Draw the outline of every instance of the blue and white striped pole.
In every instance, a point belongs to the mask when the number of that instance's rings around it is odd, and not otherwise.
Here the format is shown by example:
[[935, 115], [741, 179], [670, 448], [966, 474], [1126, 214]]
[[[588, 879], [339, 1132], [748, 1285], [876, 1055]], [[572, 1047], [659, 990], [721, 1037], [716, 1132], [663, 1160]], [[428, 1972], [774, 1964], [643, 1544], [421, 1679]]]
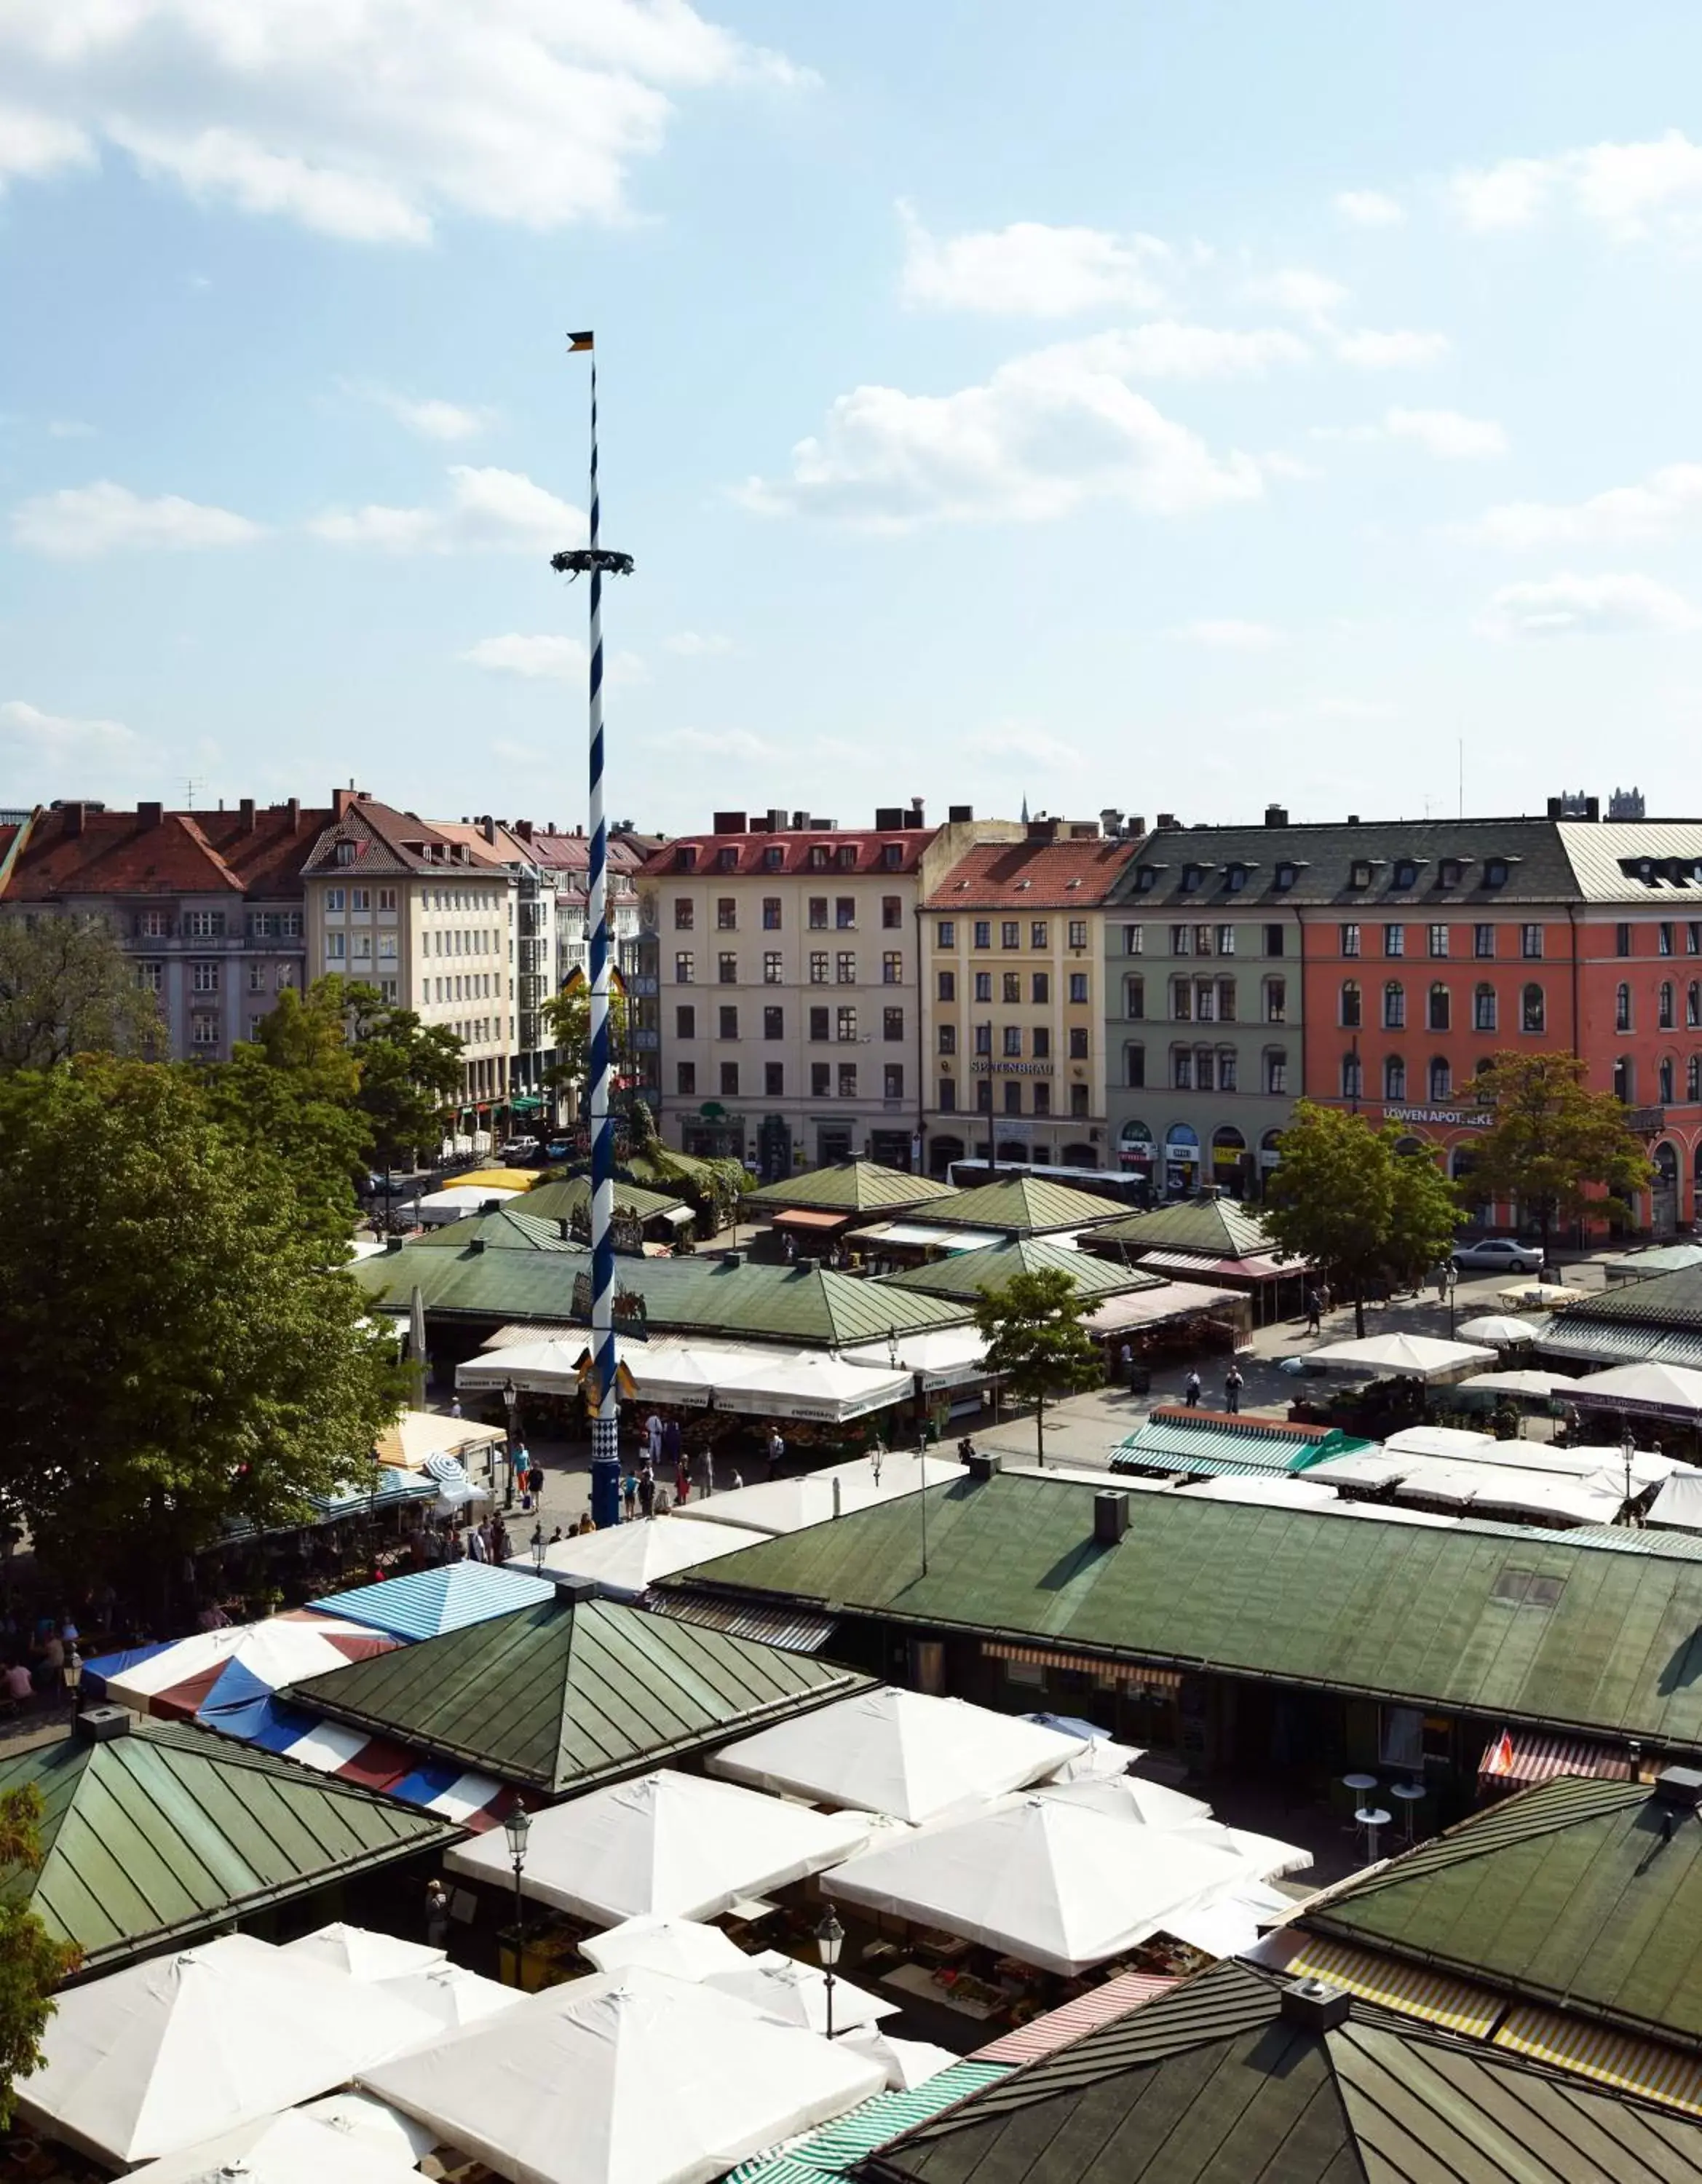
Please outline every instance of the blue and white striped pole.
[[591, 1150], [592, 1342], [594, 1404], [592, 1423], [592, 1514], [599, 1529], [620, 1521], [618, 1357], [614, 1324], [614, 1126], [610, 1106], [612, 1059], [609, 1021], [611, 956], [608, 916], [603, 689], [602, 588], [603, 575], [630, 572], [631, 557], [604, 551], [600, 545], [596, 361], [592, 334], [570, 335], [570, 348], [591, 352], [591, 443], [588, 551], [556, 555], [551, 566], [571, 573], [589, 572], [589, 845], [587, 913], [591, 979], [589, 1084]]

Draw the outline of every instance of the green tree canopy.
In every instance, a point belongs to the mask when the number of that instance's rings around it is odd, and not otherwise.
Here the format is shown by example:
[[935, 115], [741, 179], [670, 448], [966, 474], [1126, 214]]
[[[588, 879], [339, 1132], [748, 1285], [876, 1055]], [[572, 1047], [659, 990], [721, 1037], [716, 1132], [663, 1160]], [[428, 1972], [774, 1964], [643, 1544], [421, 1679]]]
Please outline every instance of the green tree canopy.
[[[581, 974], [542, 1005], [541, 1012], [557, 1058], [548, 1074], [548, 1081], [554, 1090], [575, 1094], [583, 1108], [589, 1094], [591, 988]], [[626, 1050], [629, 1011], [625, 990], [610, 983], [609, 1028], [612, 1056], [617, 1057]]]
[[1004, 1375], [1006, 1385], [1019, 1399], [1035, 1402], [1038, 1455], [1043, 1464], [1043, 1418], [1048, 1396], [1057, 1392], [1078, 1390], [1099, 1384], [1104, 1374], [1099, 1346], [1081, 1323], [1084, 1306], [1082, 1295], [1066, 1272], [1051, 1269], [1015, 1274], [999, 1288], [985, 1290], [976, 1310], [976, 1324], [985, 1340], [987, 1369]]
[[306, 1497], [362, 1475], [375, 1436], [406, 1398], [387, 1341], [366, 1326], [363, 1299], [348, 1274], [325, 1267], [321, 1228], [276, 1152], [234, 1139], [215, 1121], [197, 1072], [171, 1066], [84, 1058], [46, 1074], [8, 1079], [0, 1112], [0, 1348], [8, 1362], [8, 1431], [0, 1447], [0, 1500], [29, 1527], [42, 1560], [62, 1573], [170, 1583], [185, 1555], [214, 1541], [228, 1519], [269, 1525], [300, 1517]]
[[0, 2130], [9, 2126], [14, 2111], [15, 2081], [35, 2068], [40, 2059], [41, 2039], [53, 2010], [53, 1991], [77, 1968], [81, 1952], [74, 1946], [53, 1940], [23, 1892], [9, 1885], [24, 1874], [39, 1870], [43, 1858], [39, 1833], [44, 1811], [39, 1791], [31, 1784], [0, 1796]]
[[79, 1052], [136, 1053], [147, 1051], [162, 1028], [154, 995], [139, 983], [136, 967], [126, 960], [105, 921], [47, 912], [0, 917], [0, 1071], [46, 1068]]
[[1630, 1219], [1634, 1194], [1646, 1187], [1654, 1172], [1642, 1140], [1627, 1127], [1625, 1107], [1611, 1095], [1587, 1089], [1584, 1063], [1568, 1054], [1501, 1052], [1473, 1086], [1477, 1099], [1492, 1115], [1491, 1125], [1473, 1140], [1473, 1163], [1465, 1187], [1474, 1204], [1515, 1203], [1539, 1228], [1546, 1256], [1556, 1222], [1598, 1217]]
[[1357, 1334], [1365, 1334], [1364, 1302], [1367, 1290], [1380, 1284], [1410, 1281], [1452, 1248], [1458, 1220], [1456, 1190], [1427, 1155], [1403, 1154], [1396, 1149], [1403, 1134], [1395, 1125], [1376, 1128], [1362, 1116], [1303, 1100], [1280, 1139], [1281, 1162], [1270, 1176], [1263, 1219], [1283, 1255], [1310, 1261], [1333, 1285], [1354, 1301]]
[[461, 1090], [463, 1041], [445, 1026], [426, 1026], [415, 1011], [384, 1002], [375, 988], [353, 983], [342, 989], [360, 1072], [356, 1103], [371, 1126], [373, 1157], [381, 1167], [407, 1166], [422, 1151], [435, 1155]]

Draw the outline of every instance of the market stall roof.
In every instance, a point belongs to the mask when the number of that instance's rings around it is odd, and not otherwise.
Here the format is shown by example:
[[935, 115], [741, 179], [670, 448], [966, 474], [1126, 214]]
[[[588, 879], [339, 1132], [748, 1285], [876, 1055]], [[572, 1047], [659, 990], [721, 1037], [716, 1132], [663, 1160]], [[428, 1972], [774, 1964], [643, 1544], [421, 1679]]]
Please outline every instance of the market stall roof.
[[481, 1449], [505, 1440], [503, 1429], [440, 1412], [408, 1409], [392, 1424], [381, 1429], [374, 1444], [384, 1464], [412, 1470], [420, 1468], [431, 1456]]
[[1146, 1290], [1121, 1292], [1101, 1301], [1083, 1316], [1082, 1323], [1092, 1334], [1101, 1335], [1157, 1326], [1205, 1315], [1227, 1314], [1245, 1307], [1245, 1297], [1239, 1292], [1192, 1283], [1165, 1281]]
[[[711, 1919], [742, 1899], [804, 1879], [848, 1858], [867, 1841], [871, 1824], [868, 1815], [828, 1814], [722, 1782], [662, 1769], [599, 1789], [533, 1815], [520, 1886], [526, 1895], [597, 1923], [611, 1925], [644, 1914]], [[459, 1846], [445, 1860], [448, 1871], [507, 1888], [514, 1885], [507, 1846], [499, 1832]]]
[[469, 1560], [413, 1572], [335, 1595], [314, 1604], [320, 1610], [412, 1642], [482, 1622], [551, 1597], [552, 1588], [520, 1566], [498, 1567]]
[[983, 1290], [1000, 1288], [1016, 1273], [1062, 1273], [1070, 1279], [1079, 1296], [1094, 1298], [1158, 1286], [1161, 1278], [1038, 1238], [1021, 1236], [1006, 1239], [986, 1249], [926, 1263], [882, 1277], [884, 1285], [976, 1300]]
[[1607, 1408], [1694, 1421], [1702, 1417], [1702, 1372], [1648, 1361], [1587, 1375], [1572, 1384], [1569, 1399], [1579, 1407]]
[[1645, 1280], [1614, 1287], [1603, 1293], [1592, 1293], [1566, 1314], [1567, 1323], [1632, 1324], [1655, 1330], [1702, 1332], [1702, 1263]]
[[[849, 1360], [842, 1353], [656, 1335], [622, 1344], [620, 1360], [633, 1383], [634, 1400], [681, 1407], [709, 1408], [754, 1417], [847, 1423], [908, 1400], [913, 1391], [910, 1373], [868, 1356]], [[511, 1350], [486, 1351], [457, 1368], [458, 1388], [498, 1390], [511, 1380], [522, 1393], [558, 1390], [569, 1384], [568, 1360], [574, 1385], [590, 1357], [587, 1336], [573, 1344], [528, 1345]]]
[[716, 1971], [741, 1970], [749, 1960], [747, 1954], [720, 1926], [681, 1917], [640, 1916], [586, 1938], [581, 1945], [581, 1952], [601, 1973], [641, 1968], [687, 1980], [700, 1980]]
[[850, 1213], [862, 1213], [886, 1207], [900, 1208], [962, 1196], [952, 1185], [865, 1160], [853, 1160], [793, 1175], [744, 1193], [743, 1204], [759, 1212], [768, 1208], [815, 1207]]
[[446, 1963], [445, 1950], [342, 1921], [334, 1921], [281, 1946], [287, 1954], [327, 1967], [358, 1981], [386, 1981], [401, 1979]]
[[1279, 1472], [1302, 1472], [1328, 1457], [1370, 1446], [1339, 1429], [1241, 1413], [1226, 1414], [1165, 1404], [1156, 1406], [1132, 1434], [1112, 1449], [1108, 1462], [1114, 1471], [1154, 1470], [1183, 1474], [1198, 1462], [1205, 1474], [1220, 1460]]
[[526, 1999], [519, 1989], [476, 1973], [463, 1965], [447, 1961], [386, 1981], [385, 1992], [426, 2016], [442, 2031], [459, 2031], [507, 2013]]
[[547, 1602], [307, 1680], [287, 1695], [297, 1704], [553, 1795], [580, 1787], [862, 1687], [865, 1679], [812, 1658], [604, 1600], [574, 1601], [557, 1592]]
[[1007, 1175], [937, 1201], [929, 1209], [928, 1221], [951, 1228], [993, 1229], [1009, 1237], [1100, 1227], [1118, 1218], [1117, 1200], [1055, 1183], [1035, 1173]]
[[1213, 1280], [1235, 1279], [1245, 1281], [1263, 1281], [1299, 1277], [1308, 1270], [1304, 1262], [1281, 1260], [1268, 1255], [1250, 1255], [1243, 1258], [1214, 1257], [1202, 1254], [1164, 1251], [1143, 1251], [1138, 1262], [1143, 1268], [1161, 1274], [1182, 1273]]
[[710, 1988], [635, 1969], [547, 1988], [495, 2023], [370, 2070], [363, 2081], [385, 2098], [431, 2125], [439, 2137], [516, 2184], [708, 2184], [749, 2154], [851, 2109], [884, 2085], [884, 2071], [869, 2058], [766, 2017], [753, 2006]]
[[1687, 1469], [1676, 1472], [1665, 1481], [1649, 1507], [1647, 1520], [1650, 1527], [1702, 1535], [1702, 1470]]
[[[285, 2109], [150, 2163], [131, 2175], [150, 2184], [225, 2184], [225, 2180], [241, 2180], [241, 2184], [402, 2184], [418, 2183], [417, 2161], [436, 2142], [424, 2126], [411, 2124], [387, 2136], [378, 2128], [359, 2129], [335, 2114], [317, 2113], [309, 2108]], [[416, 2151], [409, 2141], [408, 2130], [427, 2142]], [[396, 2114], [375, 2103], [370, 2105], [387, 2114]]]
[[[1091, 1240], [1094, 1246], [1126, 1244], [1132, 1250], [1176, 1251], [1219, 1260], [1242, 1260], [1265, 1257], [1276, 1253], [1276, 1242], [1256, 1216], [1232, 1197], [1196, 1197], [1147, 1212], [1126, 1215], [1096, 1230]], [[1284, 1271], [1293, 1275], [1306, 1272], [1306, 1262], [1288, 1262]]]
[[498, 1190], [514, 1195], [529, 1193], [541, 1182], [538, 1171], [508, 1167], [498, 1167], [474, 1171], [454, 1178], [454, 1186], [462, 1189]]
[[[770, 1949], [746, 1956], [738, 1968], [729, 1968], [704, 1974], [703, 1984], [752, 2004], [774, 2020], [826, 2036], [830, 2009], [826, 1978], [821, 1969]], [[843, 1977], [835, 1976], [832, 1994], [831, 2015], [836, 2035], [857, 2027], [869, 2027], [900, 2013], [902, 2005], [877, 1997]]]
[[[613, 1186], [615, 1212], [647, 1224], [655, 1219], [676, 1227], [693, 1217], [691, 1206], [679, 1197], [617, 1179]], [[588, 1175], [564, 1177], [537, 1184], [529, 1196], [526, 1212], [539, 1217], [568, 1221], [588, 1212], [591, 1190]]]
[[1395, 1333], [1323, 1346], [1307, 1353], [1307, 1363], [1370, 1375], [1412, 1376], [1428, 1381], [1446, 1379], [1496, 1362], [1493, 1348], [1406, 1333]]
[[426, 1195], [412, 1201], [409, 1209], [423, 1225], [432, 1226], [455, 1222], [470, 1216], [491, 1212], [504, 1202], [522, 1195], [517, 1190], [490, 1186], [453, 1185]]
[[31, 2123], [114, 2167], [169, 2154], [347, 2084], [362, 2070], [433, 2036], [431, 2021], [376, 1986], [362, 1984], [240, 1933], [133, 1965], [61, 1992], [42, 2035], [41, 2066], [17, 2085], [18, 2111]]
[[[798, 1530], [916, 1490], [921, 1482], [915, 1463], [888, 1474], [885, 1466], [878, 1486], [865, 1460], [834, 1476], [814, 1472], [764, 1482], [692, 1502], [691, 1522], [704, 1534], [727, 1525], [750, 1535], [743, 1544], [755, 1544], [758, 1538]], [[698, 1557], [704, 1560], [727, 1551], [705, 1538]], [[955, 1458], [936, 1458], [934, 1475], [937, 1483], [947, 1475], [946, 1465]]]
[[1520, 1318], [1510, 1315], [1490, 1314], [1477, 1317], [1461, 1323], [1455, 1331], [1460, 1339], [1501, 1348], [1535, 1342], [1539, 1324], [1530, 1318]]
[[[735, 1519], [700, 1522], [698, 1512], [709, 1510], [723, 1499], [738, 1502], [743, 1496], [731, 1494], [691, 1505], [692, 1514], [676, 1509], [660, 1519], [621, 1524], [587, 1535], [570, 1535], [545, 1548], [544, 1574], [546, 1583], [585, 1580], [595, 1585], [600, 1595], [616, 1600], [638, 1601], [659, 1580], [763, 1540], [770, 1534], [759, 1526], [740, 1527]], [[530, 1553], [515, 1557], [520, 1567], [531, 1568]]]
[[1069, 1793], [1032, 1793], [965, 1819], [926, 1829], [868, 1852], [822, 1876], [822, 1890], [839, 1902], [944, 1930], [1065, 1977], [1074, 1977], [1165, 1930], [1167, 1918], [1217, 1902], [1249, 1878], [1243, 1859], [1215, 1844], [1197, 1842], [1182, 1830], [1144, 1831], [1132, 1856], [1129, 1824], [1076, 1802]]
[[1460, 1390], [1511, 1396], [1528, 1399], [1542, 1399], [1562, 1393], [1573, 1384], [1568, 1377], [1532, 1369], [1523, 1369], [1471, 1374], [1456, 1384]]
[[876, 1243], [900, 1248], [938, 1248], [957, 1252], [983, 1250], [1003, 1240], [1000, 1232], [991, 1230], [954, 1229], [921, 1221], [893, 1220], [859, 1229], [857, 1240], [859, 1245]]
[[803, 1797], [816, 1802], [882, 1813], [917, 1824], [956, 1806], [1026, 1787], [1054, 1773], [1079, 1753], [1079, 1740], [960, 1700], [883, 1686], [846, 1699], [725, 1747], [708, 1762], [713, 1774], [758, 1788]]
[[1385, 1439], [1382, 1446], [1390, 1455], [1414, 1454], [1445, 1458], [1479, 1458], [1486, 1457], [1500, 1446], [1493, 1434], [1470, 1429], [1421, 1424], [1399, 1429]]
[[771, 1225], [775, 1228], [798, 1231], [803, 1234], [834, 1234], [845, 1228], [854, 1217], [850, 1213], [820, 1208], [788, 1208], [771, 1216]]
[[965, 1384], [986, 1378], [986, 1340], [973, 1324], [962, 1324], [937, 1329], [915, 1331], [897, 1336], [892, 1341], [851, 1347], [838, 1353], [845, 1361], [887, 1367], [896, 1347], [898, 1367], [909, 1373], [922, 1373], [926, 1387], [937, 1389]]
[[190, 1725], [131, 1718], [120, 1734], [97, 1740], [81, 1725], [0, 1761], [0, 1795], [32, 1787], [43, 1801], [40, 1869], [14, 1869], [0, 1887], [0, 1903], [31, 1908], [53, 1938], [78, 1946], [86, 1970], [105, 1970], [142, 1952], [202, 1934], [236, 1917], [304, 1896], [333, 1881], [441, 1846], [454, 1831], [443, 1821]]
[[84, 1695], [169, 1719], [195, 1718], [214, 1728], [232, 1724], [231, 1733], [241, 1735], [243, 1719], [273, 1691], [292, 1680], [392, 1650], [398, 1641], [351, 1621], [299, 1609], [256, 1623], [225, 1628], [91, 1659], [84, 1667]]

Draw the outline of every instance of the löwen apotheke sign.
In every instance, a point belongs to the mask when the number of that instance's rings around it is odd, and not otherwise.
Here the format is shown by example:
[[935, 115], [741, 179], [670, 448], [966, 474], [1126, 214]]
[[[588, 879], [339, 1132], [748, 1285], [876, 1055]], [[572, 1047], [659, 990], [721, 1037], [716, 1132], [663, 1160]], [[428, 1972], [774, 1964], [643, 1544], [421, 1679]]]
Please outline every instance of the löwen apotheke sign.
[[1382, 1109], [1386, 1122], [1471, 1128], [1488, 1128], [1493, 1118], [1487, 1111], [1465, 1111], [1441, 1108], [1387, 1106]]
[[1000, 1058], [976, 1057], [971, 1061], [971, 1073], [1051, 1077], [1054, 1073], [1054, 1064], [1049, 1061], [1033, 1061]]

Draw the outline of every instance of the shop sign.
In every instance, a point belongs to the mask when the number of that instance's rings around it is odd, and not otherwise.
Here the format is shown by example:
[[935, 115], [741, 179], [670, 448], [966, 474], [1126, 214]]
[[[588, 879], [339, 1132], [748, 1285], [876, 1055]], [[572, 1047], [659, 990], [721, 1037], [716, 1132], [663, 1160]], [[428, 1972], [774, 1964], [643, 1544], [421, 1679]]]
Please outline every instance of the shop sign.
[[971, 1073], [1045, 1077], [1050, 1078], [1054, 1073], [1054, 1064], [1049, 1061], [1033, 1061], [1004, 1058], [978, 1056], [971, 1061]]
[[1493, 1117], [1488, 1112], [1481, 1110], [1465, 1111], [1440, 1108], [1396, 1106], [1390, 1106], [1383, 1109], [1385, 1121], [1467, 1128], [1486, 1128], [1491, 1126]]

